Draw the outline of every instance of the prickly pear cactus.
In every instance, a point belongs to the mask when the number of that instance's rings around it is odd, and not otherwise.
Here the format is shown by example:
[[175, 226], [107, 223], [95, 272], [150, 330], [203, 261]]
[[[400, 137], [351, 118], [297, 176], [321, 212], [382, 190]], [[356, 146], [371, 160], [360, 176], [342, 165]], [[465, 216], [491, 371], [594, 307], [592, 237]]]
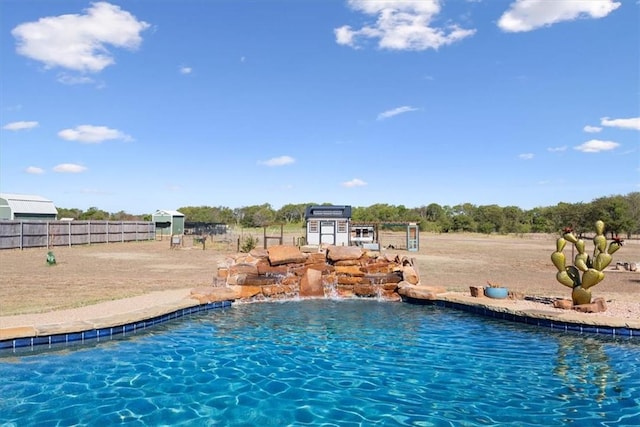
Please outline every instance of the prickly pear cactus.
[[[596, 236], [593, 238], [594, 250], [590, 257], [585, 250], [585, 242], [575, 236], [571, 228], [565, 228], [560, 238], [556, 242], [556, 250], [551, 255], [551, 259], [557, 270], [556, 279], [562, 284], [572, 289], [572, 299], [574, 305], [587, 304], [591, 303], [591, 288], [602, 281], [605, 277], [603, 270], [612, 262], [612, 255], [623, 245], [623, 240], [616, 236], [607, 246], [607, 240], [604, 234], [605, 224], [600, 220], [595, 223]], [[567, 242], [572, 243], [577, 251], [572, 265], [566, 267], [566, 259], [563, 251]]]

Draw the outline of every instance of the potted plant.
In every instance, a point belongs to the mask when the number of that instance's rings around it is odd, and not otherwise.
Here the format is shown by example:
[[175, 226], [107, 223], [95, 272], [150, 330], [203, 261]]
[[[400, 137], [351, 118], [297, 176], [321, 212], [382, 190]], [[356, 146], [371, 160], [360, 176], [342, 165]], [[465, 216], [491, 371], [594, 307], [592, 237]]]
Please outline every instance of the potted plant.
[[484, 289], [484, 293], [486, 297], [497, 299], [506, 299], [509, 294], [508, 288], [500, 286], [501, 285], [490, 283], [492, 282], [487, 281], [487, 285]]

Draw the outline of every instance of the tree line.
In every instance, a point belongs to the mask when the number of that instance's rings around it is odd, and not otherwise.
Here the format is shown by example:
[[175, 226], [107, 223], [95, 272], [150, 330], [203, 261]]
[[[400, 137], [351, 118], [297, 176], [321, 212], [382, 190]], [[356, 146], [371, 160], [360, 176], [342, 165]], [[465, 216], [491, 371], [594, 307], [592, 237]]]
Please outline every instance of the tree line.
[[[421, 231], [438, 232], [473, 232], [489, 234], [528, 233], [555, 233], [569, 226], [578, 234], [591, 233], [596, 220], [605, 221], [607, 234], [630, 237], [640, 233], [640, 192], [633, 192], [626, 195], [617, 195], [597, 198], [587, 203], [559, 203], [555, 206], [541, 207], [525, 210], [516, 206], [478, 205], [467, 203], [451, 206], [434, 203], [414, 208], [379, 203], [366, 207], [352, 207], [352, 222], [379, 222], [383, 228], [387, 224], [413, 222], [418, 224]], [[277, 224], [304, 225], [306, 207], [314, 205], [331, 205], [331, 203], [310, 203], [288, 204], [276, 210], [268, 203], [237, 208], [204, 206], [187, 206], [177, 209], [186, 216], [185, 222], [221, 223], [249, 228], [260, 227]], [[72, 218], [82, 220], [104, 220], [123, 221], [138, 220], [151, 221], [152, 214], [132, 215], [125, 212], [109, 213], [92, 206], [87, 210], [58, 208], [58, 218]]]

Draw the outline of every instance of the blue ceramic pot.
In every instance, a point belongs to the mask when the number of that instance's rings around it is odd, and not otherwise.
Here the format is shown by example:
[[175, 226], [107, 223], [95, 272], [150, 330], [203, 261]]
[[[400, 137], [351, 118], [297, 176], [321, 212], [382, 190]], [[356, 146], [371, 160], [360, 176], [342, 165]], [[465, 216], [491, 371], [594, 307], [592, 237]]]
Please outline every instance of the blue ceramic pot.
[[489, 287], [485, 287], [484, 290], [485, 296], [496, 299], [504, 299], [508, 297], [508, 288], [498, 287], [500, 288]]

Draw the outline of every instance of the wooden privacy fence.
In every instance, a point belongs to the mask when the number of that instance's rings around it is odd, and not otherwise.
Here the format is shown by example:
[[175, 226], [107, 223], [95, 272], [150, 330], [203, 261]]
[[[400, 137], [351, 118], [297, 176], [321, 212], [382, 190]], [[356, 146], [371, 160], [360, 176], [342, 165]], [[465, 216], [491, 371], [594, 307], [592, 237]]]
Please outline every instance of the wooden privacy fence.
[[62, 246], [83, 245], [87, 244], [154, 240], [156, 236], [155, 223], [151, 222], [132, 221], [37, 221], [1, 220], [0, 225], [0, 249], [7, 249]]

